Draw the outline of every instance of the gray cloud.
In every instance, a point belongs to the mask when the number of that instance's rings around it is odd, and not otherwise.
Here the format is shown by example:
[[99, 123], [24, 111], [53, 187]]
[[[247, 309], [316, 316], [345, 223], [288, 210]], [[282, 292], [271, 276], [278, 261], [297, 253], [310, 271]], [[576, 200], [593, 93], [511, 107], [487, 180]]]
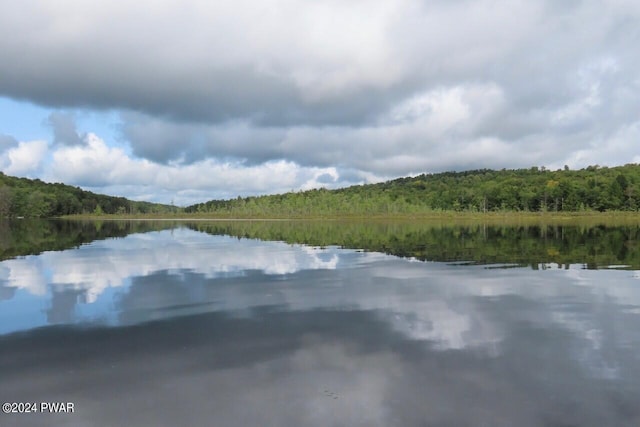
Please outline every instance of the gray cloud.
[[[1, 67], [0, 92], [11, 97], [27, 99], [46, 105], [85, 108], [125, 108], [177, 120], [220, 122], [240, 118], [263, 124], [307, 123], [312, 124], [358, 122], [386, 103], [379, 95], [389, 91], [372, 82], [366, 85], [353, 75], [345, 81], [337, 74], [337, 88], [321, 89], [321, 84], [326, 74], [343, 72], [352, 65], [340, 63], [329, 50], [341, 50], [322, 41], [314, 54], [304, 39], [298, 40], [303, 23], [293, 21], [290, 29], [276, 16], [266, 22], [252, 7], [243, 10], [242, 4], [232, 8], [194, 1], [187, 5], [176, 3], [162, 7], [147, 1], [124, 9], [114, 5], [96, 9], [74, 4], [74, 16], [69, 16], [67, 6], [43, 7], [38, 2], [26, 3], [21, 7], [3, 11], [3, 35], [12, 35], [14, 41], [6, 40], [0, 44], [12, 65]], [[19, 31], [26, 23], [42, 25], [41, 34]], [[257, 32], [250, 35], [240, 21], [244, 21]], [[261, 47], [263, 31], [272, 32]], [[106, 23], [118, 21], [118, 33]], [[289, 14], [304, 6], [292, 4]], [[313, 63], [307, 63], [302, 59], [310, 53]], [[157, 11], [151, 17], [147, 12], [150, 7]], [[240, 22], [229, 28], [229, 20]]]
[[173, 123], [142, 114], [123, 114], [122, 136], [131, 143], [135, 154], [159, 162], [179, 161], [190, 164], [209, 157], [239, 161], [249, 165], [285, 159], [306, 167], [336, 167], [349, 183], [355, 172], [361, 182], [425, 171], [441, 171], [455, 169], [527, 167], [533, 165], [561, 167], [565, 164], [575, 167], [591, 164], [622, 164], [633, 160], [639, 153], [638, 148], [631, 143], [640, 130], [634, 122], [620, 129], [613, 126], [609, 130], [598, 123], [596, 116], [606, 117], [608, 113], [598, 105], [592, 106], [590, 100], [563, 107], [554, 112], [510, 113], [511, 107], [502, 88], [496, 85], [464, 85], [451, 88], [443, 88], [417, 95], [391, 110], [376, 123], [358, 127], [326, 126], [254, 127], [247, 123], [240, 122], [217, 125]]
[[[637, 61], [633, 54], [638, 34], [637, 23], [639, 8], [634, 2], [587, 2], [563, 3], [539, 1], [510, 2], [497, 6], [492, 2], [408, 2], [391, 6], [383, 2], [337, 4], [327, 1], [313, 5], [272, 1], [257, 9], [216, 5], [195, 1], [160, 6], [143, 1], [124, 7], [106, 4], [99, 8], [75, 4], [72, 15], [65, 4], [46, 7], [35, 1], [4, 7], [2, 17], [2, 49], [6, 57], [1, 66], [0, 91], [4, 94], [54, 106], [109, 108], [126, 108], [173, 119], [218, 122], [239, 119], [270, 125], [347, 125], [368, 122], [403, 98], [432, 87], [479, 80], [497, 82], [513, 97], [513, 105], [531, 109], [564, 104], [578, 95], [567, 86], [578, 66], [609, 54], [637, 73]], [[28, 24], [39, 26], [39, 31], [16, 31]], [[360, 20], [362, 11], [368, 11], [369, 23]], [[118, 32], [107, 23], [118, 21]], [[155, 14], [142, 13], [151, 6]], [[269, 10], [277, 6], [281, 13]]]
[[73, 115], [59, 112], [52, 112], [47, 119], [47, 124], [52, 128], [54, 136], [53, 140], [54, 144], [71, 145], [79, 145], [83, 144], [83, 137], [78, 133]]
[[257, 129], [245, 122], [235, 122], [218, 125], [183, 123], [177, 123], [137, 113], [126, 112], [121, 115], [122, 119], [121, 132], [123, 138], [131, 143], [135, 155], [161, 163], [178, 160], [188, 163], [192, 163], [209, 156], [225, 159], [243, 160], [250, 165], [287, 157], [287, 152], [278, 149], [278, 144], [286, 134], [286, 128], [261, 127]]
[[10, 148], [14, 147], [18, 145], [18, 141], [13, 137], [8, 135], [0, 134], [0, 153], [1, 153]]

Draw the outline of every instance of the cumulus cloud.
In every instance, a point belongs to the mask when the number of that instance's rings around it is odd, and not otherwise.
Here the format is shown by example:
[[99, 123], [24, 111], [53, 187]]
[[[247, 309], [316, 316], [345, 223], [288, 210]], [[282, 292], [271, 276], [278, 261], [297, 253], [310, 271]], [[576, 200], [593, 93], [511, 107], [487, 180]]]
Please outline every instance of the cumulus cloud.
[[17, 146], [7, 150], [4, 154], [0, 155], [0, 167], [3, 172], [10, 175], [15, 175], [34, 176], [39, 170], [44, 159], [48, 152], [48, 145], [46, 141], [36, 141], [24, 142], [20, 141]]
[[46, 173], [47, 179], [92, 188], [101, 188], [112, 194], [126, 194], [137, 199], [166, 201], [172, 199], [178, 204], [189, 204], [215, 197], [234, 197], [240, 194], [265, 194], [273, 191], [284, 192], [294, 189], [306, 189], [325, 186], [329, 176], [334, 179], [339, 177], [335, 168], [302, 167], [292, 162], [281, 160], [268, 162], [252, 166], [247, 166], [237, 162], [221, 162], [210, 158], [187, 165], [175, 164], [163, 165], [144, 159], [133, 158], [120, 148], [108, 146], [104, 141], [94, 134], [90, 134], [86, 137], [84, 146], [68, 146], [57, 148], [52, 154], [52, 161]]

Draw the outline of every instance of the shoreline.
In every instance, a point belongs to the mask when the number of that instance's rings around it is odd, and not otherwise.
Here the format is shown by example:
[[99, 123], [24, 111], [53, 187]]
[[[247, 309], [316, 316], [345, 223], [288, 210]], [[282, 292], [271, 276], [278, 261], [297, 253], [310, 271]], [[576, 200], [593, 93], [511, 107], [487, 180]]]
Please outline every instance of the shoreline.
[[269, 222], [297, 221], [360, 222], [404, 222], [408, 221], [423, 222], [470, 222], [475, 223], [482, 222], [495, 223], [504, 222], [508, 224], [527, 223], [545, 223], [584, 222], [597, 223], [620, 222], [640, 224], [640, 212], [617, 211], [603, 212], [490, 212], [484, 213], [451, 211], [416, 214], [370, 215], [298, 216], [273, 216], [269, 217], [251, 216], [243, 217], [221, 216], [209, 216], [205, 214], [186, 215], [182, 214], [173, 215], [161, 214], [120, 215], [69, 215], [60, 217], [56, 219], [73, 220], [148, 221], [173, 221], [184, 222], [191, 221], [204, 222], [208, 221], [215, 222], [233, 221], [238, 222], [260, 221]]

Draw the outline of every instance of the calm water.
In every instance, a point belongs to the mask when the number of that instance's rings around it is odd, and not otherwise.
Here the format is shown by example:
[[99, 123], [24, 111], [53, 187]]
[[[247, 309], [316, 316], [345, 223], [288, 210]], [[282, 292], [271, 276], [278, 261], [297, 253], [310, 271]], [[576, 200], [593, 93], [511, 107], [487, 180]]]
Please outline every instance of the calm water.
[[1, 426], [203, 425], [212, 426], [640, 426], [640, 232], [638, 227], [510, 227], [266, 222], [177, 224], [169, 222], [111, 223], [21, 222], [0, 225], [0, 402], [74, 402], [74, 414], [0, 414]]

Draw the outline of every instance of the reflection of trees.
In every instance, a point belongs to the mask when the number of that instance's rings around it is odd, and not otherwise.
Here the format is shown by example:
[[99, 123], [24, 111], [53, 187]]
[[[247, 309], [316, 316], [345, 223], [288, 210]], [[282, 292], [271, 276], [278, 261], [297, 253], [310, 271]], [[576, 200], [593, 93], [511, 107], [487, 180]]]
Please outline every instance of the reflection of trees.
[[0, 218], [4, 217], [8, 217], [11, 211], [12, 202], [12, 198], [13, 198], [11, 189], [7, 186], [3, 185], [0, 185]]
[[97, 240], [109, 238], [123, 237], [132, 233], [154, 231], [175, 227], [175, 223], [167, 222], [133, 221], [107, 221], [103, 223], [87, 221], [42, 220], [29, 219], [28, 220], [4, 221], [0, 220], [0, 261], [18, 256], [30, 255], [52, 250], [64, 250]]
[[565, 265], [579, 263], [591, 268], [613, 265], [627, 265], [635, 269], [640, 268], [640, 226], [595, 227], [550, 225], [527, 226], [445, 225], [399, 223], [303, 222], [252, 221], [254, 222], [241, 222], [192, 223], [188, 226], [192, 229], [216, 235], [226, 234], [243, 238], [255, 238], [321, 246], [335, 245], [348, 248], [382, 252], [398, 256], [437, 261], [466, 261], [485, 264], [496, 263], [511, 263], [527, 265], [537, 268], [539, 264], [554, 263]]
[[10, 246], [11, 236], [10, 231], [9, 222], [0, 220], [0, 254], [7, 250]]
[[[635, 269], [640, 268], [640, 226], [633, 225], [617, 226], [600, 226], [533, 225], [507, 226], [476, 224], [457, 225], [443, 224], [394, 222], [283, 221], [217, 221], [188, 223], [189, 228], [205, 233], [320, 246], [336, 245], [347, 248], [381, 252], [404, 257], [414, 257], [421, 260], [447, 261], [466, 261], [478, 263], [512, 263], [536, 266], [542, 263], [555, 263], [563, 265], [580, 262], [590, 268], [612, 265], [627, 265]], [[0, 260], [52, 250], [63, 250], [101, 239], [123, 237], [132, 233], [174, 228], [177, 223], [166, 221], [47, 221], [35, 220], [0, 221]]]

